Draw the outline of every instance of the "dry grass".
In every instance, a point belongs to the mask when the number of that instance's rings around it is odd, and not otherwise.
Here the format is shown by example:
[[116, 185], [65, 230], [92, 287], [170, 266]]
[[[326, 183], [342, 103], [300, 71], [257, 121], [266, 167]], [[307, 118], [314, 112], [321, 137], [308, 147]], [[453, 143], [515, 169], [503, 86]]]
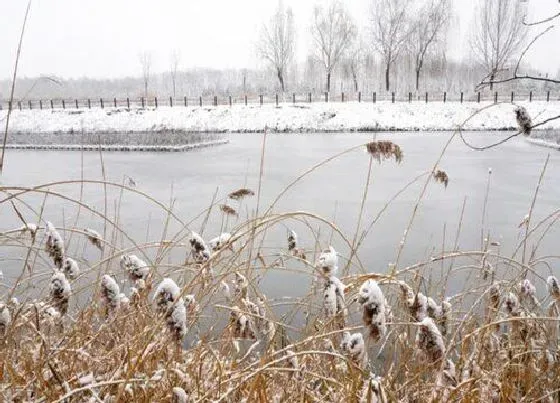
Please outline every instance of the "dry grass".
[[[488, 248], [478, 251], [446, 250], [410, 267], [393, 267], [388, 274], [367, 272], [359, 260], [359, 243], [351, 242], [330, 220], [305, 212], [275, 213], [270, 207], [264, 215], [241, 218], [226, 229], [228, 235], [208, 244], [169, 209], [145, 195], [146, 199], [160, 207], [170, 220], [180, 222], [183, 230], [162, 240], [142, 244], [122, 231], [120, 221], [98, 212], [82, 201], [74, 201], [77, 207], [96, 215], [106, 230], [100, 233], [47, 226], [41, 210], [36, 215], [37, 228], [31, 224], [0, 234], [0, 247], [17, 246], [30, 269], [8, 285], [4, 285], [0, 313], [0, 400], [48, 402], [151, 401], [225, 401], [386, 402], [453, 401], [558, 401], [560, 373], [558, 349], [560, 298], [558, 280], [543, 275], [541, 269], [556, 257], [513, 258]], [[259, 287], [263, 276], [276, 269], [310, 276], [312, 287], [308, 294], [269, 299]], [[64, 267], [70, 248], [64, 248], [72, 234], [80, 244], [99, 249], [100, 261], [83, 263], [76, 280], [51, 267]], [[286, 243], [271, 250], [261, 246], [272, 226], [288, 226], [294, 220], [308, 223], [309, 233], [288, 231]], [[402, 160], [402, 150], [391, 142], [372, 142], [366, 146], [373, 158]], [[42, 186], [26, 189], [4, 187], [2, 205], [11, 202], [23, 206], [22, 193], [44, 193]], [[545, 236], [557, 213], [528, 229], [519, 247], [525, 244], [528, 237]], [[469, 280], [461, 293], [446, 295], [447, 284], [468, 272]], [[425, 281], [428, 272], [441, 263], [449, 264], [438, 283]], [[336, 278], [338, 261], [346, 259], [329, 247], [329, 242], [350, 257], [340, 278]], [[333, 240], [322, 239], [314, 224], [327, 225], [336, 235]], [[35, 301], [25, 297], [41, 283], [47, 288]], [[238, 199], [255, 194], [246, 188], [230, 193], [228, 198]], [[123, 192], [142, 193], [134, 188], [102, 182]], [[173, 251], [181, 251], [186, 260], [173, 261]], [[127, 239], [129, 246], [118, 246], [117, 237]], [[78, 295], [89, 295], [86, 303], [78, 303]], [[435, 178], [447, 186], [447, 174]], [[58, 194], [49, 187], [48, 198]], [[223, 215], [228, 213], [216, 199]]]

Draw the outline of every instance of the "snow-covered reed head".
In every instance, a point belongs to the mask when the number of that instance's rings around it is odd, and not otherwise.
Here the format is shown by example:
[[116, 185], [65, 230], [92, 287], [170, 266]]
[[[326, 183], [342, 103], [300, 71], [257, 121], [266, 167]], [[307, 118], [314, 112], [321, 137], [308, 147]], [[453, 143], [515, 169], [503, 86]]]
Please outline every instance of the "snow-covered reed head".
[[[212, 239], [208, 242], [208, 243], [210, 247], [213, 251], [217, 251], [223, 248], [231, 240], [232, 236], [230, 233], [225, 232], [216, 237]], [[231, 249], [231, 245], [229, 245], [230, 247]]]
[[254, 322], [250, 316], [245, 314], [241, 310], [238, 306], [233, 306], [230, 316], [230, 323], [232, 331], [233, 338], [247, 339], [256, 340], [256, 334]]
[[63, 263], [62, 270], [66, 276], [68, 278], [72, 280], [76, 279], [80, 272], [78, 264], [75, 260], [69, 257], [65, 257]]
[[129, 278], [133, 282], [140, 280], [145, 280], [149, 273], [149, 268], [147, 264], [143, 260], [139, 258], [135, 255], [123, 255], [120, 260], [120, 265], [122, 269], [126, 272]]
[[25, 223], [20, 229], [23, 233], [28, 232], [30, 233], [32, 239], [35, 239], [38, 228], [37, 224], [33, 223]]
[[362, 306], [362, 319], [365, 325], [369, 327], [369, 333], [371, 338], [375, 341], [379, 341], [386, 333], [386, 300], [378, 284], [375, 280], [369, 279], [361, 285], [358, 295], [358, 301]]
[[331, 276], [325, 283], [323, 294], [323, 303], [326, 317], [329, 318], [333, 317], [339, 314], [345, 315], [346, 306], [345, 308], [344, 288], [345, 288], [341, 281], [337, 277]]
[[91, 244], [101, 250], [103, 249], [102, 237], [99, 232], [89, 228], [85, 228], [84, 231], [86, 236]]
[[551, 297], [558, 301], [560, 301], [560, 284], [558, 280], [555, 276], [549, 276], [547, 279], [547, 288], [549, 293]]
[[385, 141], [373, 141], [367, 144], [366, 147], [369, 154], [374, 158], [381, 162], [381, 159], [388, 159], [393, 157], [397, 163], [401, 162], [403, 158], [403, 154], [399, 146], [393, 142], [384, 140]]
[[294, 231], [290, 229], [287, 230], [287, 235], [288, 249], [289, 251], [293, 251], [297, 248], [298, 238], [297, 233]]
[[121, 297], [120, 292], [120, 288], [118, 284], [112, 276], [108, 275], [104, 275], [101, 280], [101, 293], [102, 299], [107, 308], [108, 314], [112, 314], [118, 310], [120, 306]]
[[164, 278], [157, 287], [153, 297], [159, 313], [164, 314], [167, 320], [168, 328], [177, 340], [181, 340], [185, 335], [187, 331], [187, 320], [186, 309], [184, 300], [181, 296], [181, 290], [171, 278]]
[[247, 298], [248, 288], [249, 283], [246, 277], [240, 273], [235, 271], [234, 276], [235, 274], [235, 279], [233, 280], [234, 290], [234, 296], [239, 299], [240, 298]]
[[193, 231], [191, 234], [189, 241], [191, 246], [191, 253], [196, 263], [202, 263], [206, 261], [210, 258], [210, 251], [208, 247], [202, 237], [197, 233]]
[[425, 317], [420, 323], [416, 338], [417, 347], [422, 351], [430, 362], [434, 362], [442, 358], [445, 351], [445, 347], [442, 336], [437, 326], [431, 317]]
[[60, 234], [56, 229], [51, 222], [47, 221], [46, 224], [46, 237], [45, 250], [49, 256], [53, 259], [54, 264], [58, 269], [62, 268], [63, 261], [65, 250], [64, 246], [64, 242]]
[[9, 325], [11, 321], [11, 315], [8, 306], [2, 303], [0, 303], [0, 336], [3, 336], [6, 332]]
[[411, 287], [405, 286], [409, 288], [404, 293], [405, 287], [401, 286], [401, 288], [403, 291], [403, 295], [406, 295], [406, 302], [408, 306], [410, 314], [415, 321], [420, 322], [426, 317], [428, 316], [428, 299], [423, 293], [419, 292], [415, 295], [410, 288]]
[[344, 348], [343, 352], [347, 354], [354, 363], [361, 367], [365, 365], [367, 361], [367, 357], [363, 335], [360, 333], [355, 333], [348, 336], [346, 341], [344, 344]]
[[333, 247], [329, 245], [329, 248], [321, 252], [318, 259], [317, 258], [316, 267], [319, 269], [327, 276], [335, 275], [338, 269], [338, 258], [337, 253]]
[[71, 286], [63, 272], [58, 271], [51, 277], [50, 290], [50, 295], [52, 304], [60, 313], [62, 315], [66, 314], [68, 307], [69, 298], [71, 293]]
[[532, 121], [526, 108], [519, 105], [515, 110], [516, 118], [519, 130], [523, 135], [528, 136], [531, 134], [532, 126]]
[[377, 403], [383, 403], [388, 401], [385, 390], [382, 385], [382, 378], [370, 372], [368, 379], [364, 381], [365, 385], [360, 402]]
[[183, 388], [179, 387], [174, 387], [172, 390], [172, 403], [188, 403], [189, 399], [189, 396]]
[[507, 313], [511, 316], [517, 316], [520, 314], [520, 310], [519, 301], [516, 295], [510, 292], [506, 297], [505, 300], [505, 308]]

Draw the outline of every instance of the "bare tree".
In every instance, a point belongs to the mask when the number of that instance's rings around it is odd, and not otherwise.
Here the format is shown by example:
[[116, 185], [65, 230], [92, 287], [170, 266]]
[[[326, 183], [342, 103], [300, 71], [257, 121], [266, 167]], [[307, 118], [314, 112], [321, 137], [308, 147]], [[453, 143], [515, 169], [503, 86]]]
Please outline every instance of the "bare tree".
[[521, 2], [517, 0], [483, 0], [475, 19], [474, 34], [470, 41], [475, 56], [485, 69], [488, 75], [491, 89], [493, 88], [493, 82], [499, 72], [505, 69], [514, 56], [521, 50], [526, 39], [527, 29], [523, 23], [525, 15]]
[[343, 4], [339, 0], [334, 0], [326, 7], [316, 6], [314, 10], [314, 17], [311, 29], [313, 39], [317, 48], [318, 57], [321, 60], [326, 72], [326, 91], [330, 91], [331, 77], [332, 73], [337, 65], [343, 57], [345, 52], [355, 40], [356, 34], [356, 29], [355, 25]]
[[344, 69], [347, 76], [351, 77], [353, 84], [353, 88], [355, 92], [359, 92], [359, 85], [358, 78], [364, 59], [365, 51], [364, 53], [364, 48], [360, 42], [355, 41], [353, 45], [349, 47], [344, 60]]
[[400, 53], [404, 47], [405, 42], [408, 38], [409, 30], [407, 22], [407, 8], [410, 2], [409, 0], [374, 0], [372, 11], [372, 31], [373, 47], [382, 57], [385, 68], [385, 82], [386, 90], [389, 91], [390, 87], [390, 71], [392, 66], [396, 61]]
[[144, 88], [144, 95], [147, 99], [148, 93], [148, 87], [150, 78], [150, 74], [152, 61], [152, 54], [147, 51], [143, 51], [139, 56], [139, 60], [141, 65]]
[[170, 60], [170, 71], [172, 82], [173, 96], [175, 99], [176, 95], [176, 81], [180, 60], [180, 52], [176, 50], [171, 51]]
[[280, 0], [277, 8], [268, 25], [263, 25], [260, 40], [258, 43], [257, 51], [260, 57], [268, 62], [275, 71], [283, 93], [285, 90], [285, 79], [287, 67], [293, 57], [294, 49], [294, 31], [293, 14], [291, 8], [284, 9], [283, 2], [284, 1]]
[[414, 58], [415, 70], [415, 82], [416, 90], [419, 91], [420, 74], [430, 47], [437, 43], [444, 36], [450, 14], [450, 4], [448, 0], [428, 0], [421, 6], [419, 10], [415, 10], [414, 16], [411, 24], [409, 44], [410, 50]]

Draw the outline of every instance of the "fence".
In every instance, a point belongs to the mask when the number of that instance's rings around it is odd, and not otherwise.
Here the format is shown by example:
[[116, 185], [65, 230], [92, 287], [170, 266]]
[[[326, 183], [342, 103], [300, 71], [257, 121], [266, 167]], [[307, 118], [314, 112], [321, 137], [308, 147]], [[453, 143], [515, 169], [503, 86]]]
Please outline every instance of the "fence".
[[487, 102], [546, 101], [560, 101], [560, 95], [553, 95], [550, 91], [542, 92], [531, 91], [521, 93], [496, 91], [494, 92], [462, 92], [458, 93], [438, 92], [426, 92], [422, 93], [414, 92], [403, 93], [389, 92], [375, 92], [367, 94], [360, 92], [342, 93], [312, 93], [254, 94], [239, 96], [215, 96], [184, 97], [114, 98], [64, 99], [0, 101], [0, 110], [13, 109], [11, 110], [56, 109], [126, 108], [157, 108], [161, 106], [174, 107], [200, 107], [211, 106], [256, 105], [273, 104], [277, 106], [283, 103], [302, 104], [320, 102], [353, 102], [366, 103], [389, 102], [393, 103], [402, 102], [421, 102], [425, 103], [434, 102]]

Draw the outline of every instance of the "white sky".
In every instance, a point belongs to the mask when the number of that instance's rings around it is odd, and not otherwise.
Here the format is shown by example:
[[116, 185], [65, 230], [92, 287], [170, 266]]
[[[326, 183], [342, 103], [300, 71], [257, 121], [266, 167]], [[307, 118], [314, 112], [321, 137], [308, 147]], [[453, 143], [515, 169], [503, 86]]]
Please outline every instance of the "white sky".
[[[57, 75], [68, 78], [85, 76], [113, 78], [140, 74], [139, 53], [146, 50], [153, 53], [153, 72], [168, 71], [171, 52], [175, 49], [181, 53], [181, 68], [198, 67], [233, 68], [258, 66], [259, 62], [254, 53], [260, 25], [269, 18], [277, 4], [276, 0], [33, 0], [19, 68], [19, 76]], [[0, 79], [10, 77], [13, 71], [13, 62], [27, 0], [0, 0]], [[453, 2], [454, 16], [448, 40], [448, 56], [456, 59], [469, 54], [468, 37], [477, 0], [448, 0]], [[536, 68], [555, 75], [560, 69], [560, 27], [556, 27], [538, 42], [526, 58]], [[302, 60], [310, 44], [309, 23], [314, 5], [327, 0], [284, 0], [285, 5], [292, 7], [298, 31], [297, 55]], [[530, 19], [537, 19], [558, 12], [560, 8], [559, 0], [527, 0]], [[372, 0], [345, 0], [348, 7], [365, 35]]]

